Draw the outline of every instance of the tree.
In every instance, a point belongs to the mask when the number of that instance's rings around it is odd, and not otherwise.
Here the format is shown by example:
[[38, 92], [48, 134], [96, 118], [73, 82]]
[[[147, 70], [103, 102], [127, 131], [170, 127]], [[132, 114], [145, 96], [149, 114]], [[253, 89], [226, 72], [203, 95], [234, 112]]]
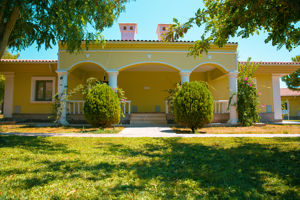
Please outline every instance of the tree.
[[8, 50], [7, 48], [6, 48], [2, 57], [2, 59], [16, 59], [21, 55], [19, 53], [15, 55], [11, 54]]
[[105, 84], [98, 84], [93, 87], [88, 93], [86, 96], [86, 100], [84, 106], [84, 114], [87, 121], [89, 123], [94, 126], [101, 127], [109, 127], [113, 124], [116, 124], [120, 122], [120, 112], [121, 114], [120, 104], [119, 100], [118, 95], [111, 87], [104, 83]]
[[[282, 81], [284, 81], [288, 87], [289, 89], [293, 90], [300, 91], [300, 68], [294, 72], [293, 73], [286, 76], [284, 76], [282, 77]], [[293, 63], [294, 62], [300, 62], [300, 57], [299, 55], [292, 58]]]
[[190, 48], [189, 55], [201, 55], [203, 51], [207, 52], [211, 43], [221, 47], [228, 42], [231, 37], [240, 36], [243, 38], [247, 38], [252, 35], [264, 31], [269, 34], [265, 40], [266, 43], [271, 42], [273, 46], [280, 48], [284, 45], [289, 51], [298, 46], [300, 42], [300, 28], [298, 23], [300, 19], [300, 5], [298, 0], [253, 0], [249, 1], [229, 0], [204, 0], [205, 5], [205, 9], [198, 9], [194, 16], [184, 23], [179, 23], [177, 19], [174, 19], [174, 24], [170, 26], [169, 31], [166, 35], [165, 40], [168, 41], [176, 40], [183, 36], [194, 25], [200, 27], [204, 24], [204, 31], [201, 36], [201, 40], [196, 41], [193, 47]]
[[62, 45], [66, 45], [67, 49], [71, 52], [81, 49], [81, 44], [82, 40], [86, 40], [86, 49], [90, 43], [94, 42], [104, 44], [103, 36], [101, 34], [104, 28], [112, 26], [114, 21], [125, 8], [125, 3], [130, 0], [54, 0], [47, 1], [43, 0], [2, 0], [0, 4], [0, 58], [1, 58], [7, 46], [18, 50], [26, 48], [36, 42], [38, 48], [39, 50], [44, 43], [46, 49], [50, 48], [58, 43], [56, 42], [60, 40]]
[[212, 121], [213, 117], [214, 103], [213, 98], [210, 91], [209, 91], [207, 83], [198, 81], [194, 81], [188, 83], [186, 82], [182, 84], [182, 86], [177, 89], [173, 100], [174, 112], [174, 116], [176, 123], [183, 125], [192, 129], [192, 132], [196, 132], [197, 128], [202, 128], [206, 124], [210, 123]]

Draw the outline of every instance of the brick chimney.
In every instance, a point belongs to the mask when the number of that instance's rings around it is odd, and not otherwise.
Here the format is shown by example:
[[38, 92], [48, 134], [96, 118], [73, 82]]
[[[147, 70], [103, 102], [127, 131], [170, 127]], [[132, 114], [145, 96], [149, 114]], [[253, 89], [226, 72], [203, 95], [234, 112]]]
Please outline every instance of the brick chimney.
[[136, 39], [137, 29], [137, 24], [135, 23], [119, 23], [119, 26], [121, 34], [121, 40], [134, 40]]
[[156, 33], [158, 37], [158, 40], [162, 40], [164, 36], [162, 35], [168, 32], [168, 27], [169, 29], [170, 24], [158, 24]]

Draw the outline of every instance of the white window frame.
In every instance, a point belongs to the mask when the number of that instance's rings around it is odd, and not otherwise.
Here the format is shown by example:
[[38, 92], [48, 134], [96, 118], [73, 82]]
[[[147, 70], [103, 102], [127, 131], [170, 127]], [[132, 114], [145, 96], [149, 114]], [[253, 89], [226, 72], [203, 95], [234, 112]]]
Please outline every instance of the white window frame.
[[[56, 81], [56, 77], [47, 77], [41, 76], [43, 77], [32, 77], [31, 80], [31, 97], [30, 102], [33, 103], [52, 103], [54, 102], [54, 98], [53, 98], [55, 94], [56, 88], [55, 89]], [[36, 85], [36, 81], [40, 81], [38, 80], [51, 80], [52, 82], [52, 101], [36, 101], [35, 99]]]

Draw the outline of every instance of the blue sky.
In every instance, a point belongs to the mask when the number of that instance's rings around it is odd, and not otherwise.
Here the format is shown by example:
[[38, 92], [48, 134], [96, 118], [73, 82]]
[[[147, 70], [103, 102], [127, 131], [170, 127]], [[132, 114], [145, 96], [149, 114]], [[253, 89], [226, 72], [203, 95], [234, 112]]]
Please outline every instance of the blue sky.
[[[138, 30], [137, 39], [145, 39], [150, 40], [157, 39], [156, 32], [157, 23], [172, 23], [173, 17], [177, 18], [180, 22], [184, 22], [194, 15], [198, 8], [203, 7], [203, 4], [201, 0], [184, 0], [186, 1], [178, 0], [136, 0], [127, 4], [126, 11], [122, 13], [118, 19], [111, 28], [106, 29], [103, 33], [106, 39], [120, 39], [121, 37], [118, 25], [119, 22], [133, 22], [138, 23]], [[230, 42], [238, 42], [239, 61], [245, 61], [248, 57], [252, 57], [252, 61], [291, 61], [291, 57], [293, 57], [300, 54], [300, 47], [294, 49], [290, 52], [284, 48], [278, 50], [277, 47], [272, 46], [270, 43], [266, 44], [263, 42], [267, 34], [263, 33], [259, 34], [247, 39], [237, 38], [232, 38]], [[36, 45], [34, 45], [20, 52], [20, 59], [57, 59], [57, 55], [58, 47], [56, 46], [52, 49], [44, 50], [44, 47], [39, 51], [37, 50]], [[201, 29], [197, 28], [192, 28], [185, 36], [182, 40], [197, 40], [201, 35]]]

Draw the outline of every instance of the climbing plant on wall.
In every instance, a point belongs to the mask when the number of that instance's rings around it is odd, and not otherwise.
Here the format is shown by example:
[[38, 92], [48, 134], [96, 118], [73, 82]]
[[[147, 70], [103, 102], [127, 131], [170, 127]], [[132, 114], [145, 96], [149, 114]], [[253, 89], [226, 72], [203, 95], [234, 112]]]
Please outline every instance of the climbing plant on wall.
[[258, 93], [256, 88], [256, 84], [254, 80], [254, 74], [257, 68], [255, 64], [250, 62], [250, 57], [247, 62], [244, 64], [240, 64], [239, 67], [238, 85], [237, 104], [237, 109], [238, 113], [239, 121], [243, 126], [250, 126], [254, 123], [258, 122], [259, 120], [258, 106], [259, 104], [258, 97]]

